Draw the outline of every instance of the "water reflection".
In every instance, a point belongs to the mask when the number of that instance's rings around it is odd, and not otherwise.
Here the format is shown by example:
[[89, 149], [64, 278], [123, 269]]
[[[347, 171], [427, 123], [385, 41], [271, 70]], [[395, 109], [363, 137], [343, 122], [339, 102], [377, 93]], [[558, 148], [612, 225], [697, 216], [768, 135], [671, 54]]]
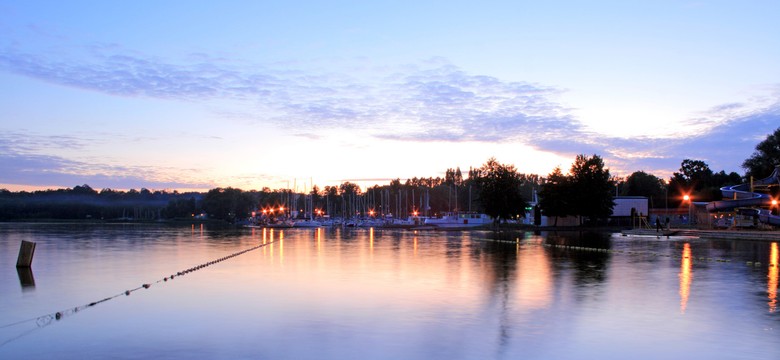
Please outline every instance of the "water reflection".
[[769, 312], [772, 313], [776, 311], [777, 307], [777, 300], [778, 278], [779, 273], [780, 269], [778, 268], [779, 264], [778, 243], [773, 241], [770, 248], [769, 266], [768, 275], [768, 298]]
[[31, 267], [16, 267], [19, 279], [19, 281], [23, 291], [27, 291], [35, 289], [35, 281], [33, 273]]
[[[23, 277], [0, 273], [0, 325], [83, 302], [84, 296], [97, 296], [123, 289], [120, 284], [153, 278], [168, 271], [265, 243], [262, 256], [239, 256], [190, 276], [163, 283], [95, 310], [92, 314], [0, 347], [0, 358], [44, 358], [53, 353], [73, 354], [74, 358], [113, 358], [125, 350], [151, 357], [167, 352], [171, 358], [255, 358], [381, 358], [621, 358], [644, 359], [674, 358], [682, 346], [700, 358], [751, 358], [777, 358], [780, 354], [780, 339], [770, 329], [777, 321], [778, 243], [715, 242], [683, 239], [630, 238], [587, 232], [494, 234], [505, 243], [492, 241], [492, 232], [417, 232], [380, 229], [296, 229], [216, 230], [207, 225], [202, 240], [187, 226], [158, 232], [156, 227], [118, 228], [110, 231], [51, 236], [50, 227], [37, 229], [43, 247], [37, 269], [37, 290], [20, 295], [18, 287]], [[687, 311], [693, 276], [692, 253], [712, 252], [712, 257], [762, 261], [770, 269], [719, 264], [697, 265], [697, 295], [695, 306]], [[0, 224], [0, 269], [14, 261], [7, 249], [29, 235], [21, 231], [9, 232]], [[0, 329], [0, 343], [22, 331]], [[83, 347], [83, 339], [89, 337], [94, 346]], [[208, 332], [211, 341], [200, 340]], [[546, 246], [548, 242], [566, 246]]]
[[680, 269], [679, 278], [680, 310], [683, 315], [685, 313], [690, 293], [690, 288], [693, 276], [692, 271], [691, 249], [689, 243], [685, 243], [683, 249]]

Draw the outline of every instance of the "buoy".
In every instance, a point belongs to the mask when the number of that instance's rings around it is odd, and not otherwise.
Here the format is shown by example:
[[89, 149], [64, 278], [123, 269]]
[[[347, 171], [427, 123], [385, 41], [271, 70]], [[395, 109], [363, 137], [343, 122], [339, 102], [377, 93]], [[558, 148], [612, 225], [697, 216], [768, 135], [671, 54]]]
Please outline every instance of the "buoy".
[[61, 312], [57, 312], [55, 315], [55, 319], [58, 320], [59, 320], [63, 317], [62, 316]]
[[128, 296], [130, 295], [130, 291], [128, 289], [126, 292], [125, 290], [125, 295]]
[[152, 285], [148, 284], [143, 284], [142, 286], [143, 288], [147, 289]]

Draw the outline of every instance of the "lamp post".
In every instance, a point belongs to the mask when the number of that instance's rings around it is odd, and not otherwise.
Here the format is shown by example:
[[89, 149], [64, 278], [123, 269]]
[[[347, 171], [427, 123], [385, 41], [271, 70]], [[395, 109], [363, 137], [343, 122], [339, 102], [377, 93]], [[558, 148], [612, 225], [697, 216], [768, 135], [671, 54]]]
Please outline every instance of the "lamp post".
[[685, 194], [683, 198], [684, 202], [688, 202], [688, 222], [691, 227], [692, 227], [693, 223], [693, 210], [692, 199], [690, 195], [686, 194]]
[[665, 216], [668, 217], [668, 185], [665, 180], [664, 182], [665, 202]]

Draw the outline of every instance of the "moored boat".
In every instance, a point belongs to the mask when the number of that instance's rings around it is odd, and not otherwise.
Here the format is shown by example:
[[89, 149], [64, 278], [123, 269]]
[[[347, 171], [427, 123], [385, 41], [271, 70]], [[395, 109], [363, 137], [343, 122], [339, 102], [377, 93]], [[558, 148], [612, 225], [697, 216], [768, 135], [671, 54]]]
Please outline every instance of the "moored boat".
[[433, 218], [427, 218], [424, 220], [424, 224], [438, 227], [439, 228], [471, 228], [490, 224], [494, 221], [490, 216], [481, 213], [467, 212], [450, 212], [444, 213], [441, 217]]

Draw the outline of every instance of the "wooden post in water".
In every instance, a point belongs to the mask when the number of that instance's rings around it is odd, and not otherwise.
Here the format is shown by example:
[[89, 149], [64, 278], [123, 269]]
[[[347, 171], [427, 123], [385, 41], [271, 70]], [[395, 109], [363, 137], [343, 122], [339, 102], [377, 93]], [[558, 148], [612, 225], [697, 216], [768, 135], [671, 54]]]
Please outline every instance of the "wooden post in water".
[[20, 250], [16, 267], [24, 267], [28, 268], [31, 267], [32, 262], [35, 249], [37, 243], [22, 240]]

